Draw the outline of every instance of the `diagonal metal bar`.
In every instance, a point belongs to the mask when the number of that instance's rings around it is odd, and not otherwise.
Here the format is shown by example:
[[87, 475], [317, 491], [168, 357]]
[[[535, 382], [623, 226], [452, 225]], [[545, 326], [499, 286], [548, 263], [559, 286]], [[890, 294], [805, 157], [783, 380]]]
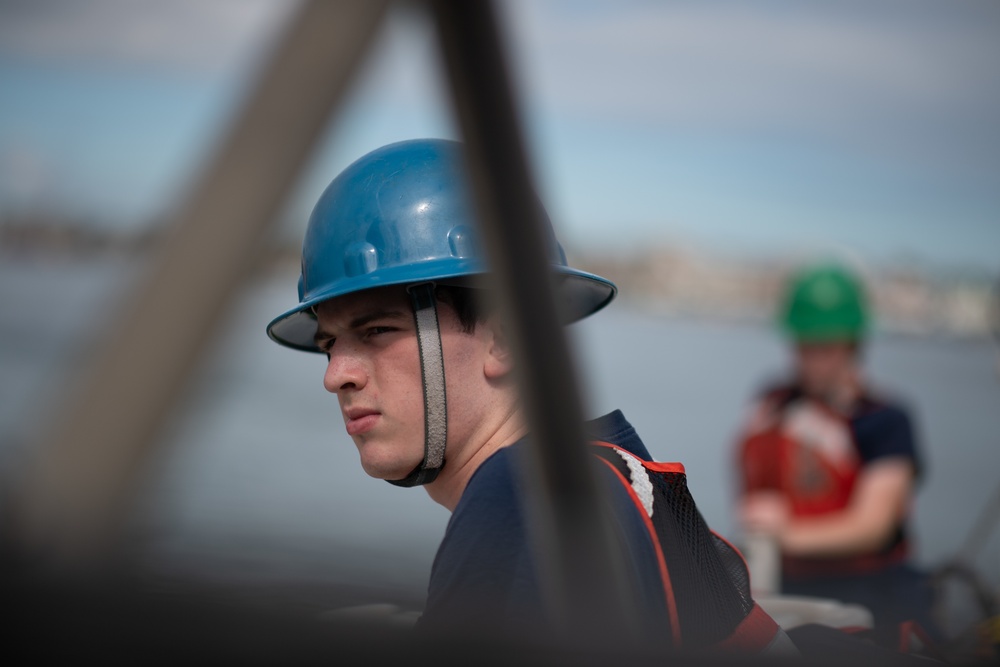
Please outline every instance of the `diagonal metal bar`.
[[24, 477], [16, 515], [23, 547], [65, 565], [96, 565], [112, 546], [134, 481], [155, 444], [156, 435], [256, 257], [263, 235], [300, 171], [378, 27], [387, 4], [385, 0], [311, 0], [302, 5], [264, 69], [220, 149], [175, 220], [146, 277], [114, 326], [91, 371], [61, 419], [39, 446], [37, 463]]
[[625, 572], [591, 459], [584, 451], [583, 413], [575, 371], [557, 312], [545, 250], [546, 244], [536, 203], [493, 8], [484, 0], [429, 0], [434, 15], [462, 135], [468, 147], [471, 179], [491, 266], [498, 280], [501, 310], [510, 326], [510, 337], [518, 363], [520, 387], [534, 443], [532, 502], [533, 536], [555, 621], [573, 637], [595, 642], [605, 635], [628, 636], [634, 606], [631, 585]]

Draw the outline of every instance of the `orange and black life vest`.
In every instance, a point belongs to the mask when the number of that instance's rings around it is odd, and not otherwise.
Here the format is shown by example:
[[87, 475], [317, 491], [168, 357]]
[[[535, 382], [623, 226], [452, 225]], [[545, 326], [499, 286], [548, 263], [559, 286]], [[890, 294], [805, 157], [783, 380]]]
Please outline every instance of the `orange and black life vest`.
[[[739, 465], [743, 494], [759, 491], [778, 491], [788, 500], [793, 517], [813, 517], [844, 510], [849, 504], [863, 463], [849, 418], [818, 401], [787, 388], [771, 391], [765, 395], [752, 414], [739, 447]], [[783, 557], [783, 574], [793, 579], [844, 573], [873, 571], [904, 560], [908, 555], [908, 544], [901, 524], [889, 543], [876, 553], [849, 557], [827, 558]]]
[[740, 552], [723, 538], [709, 530], [688, 490], [684, 466], [679, 463], [657, 463], [644, 460], [617, 446], [603, 442], [594, 442], [595, 454], [612, 469], [627, 490], [644, 521], [656, 553], [670, 625], [669, 634], [677, 648], [719, 648], [743, 652], [777, 654], [789, 649], [791, 642], [773, 619], [756, 604], [751, 596], [747, 566]]

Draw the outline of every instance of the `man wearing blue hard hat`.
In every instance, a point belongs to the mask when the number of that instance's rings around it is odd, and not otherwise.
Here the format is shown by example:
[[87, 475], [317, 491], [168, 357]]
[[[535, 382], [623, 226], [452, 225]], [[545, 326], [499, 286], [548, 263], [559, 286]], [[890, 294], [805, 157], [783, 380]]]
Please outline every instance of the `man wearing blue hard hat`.
[[[328, 356], [324, 386], [335, 394], [366, 473], [401, 486], [423, 485], [430, 497], [453, 513], [432, 569], [427, 604], [419, 625], [427, 629], [482, 628], [537, 631], [546, 627], [541, 592], [528, 537], [518, 459], [526, 449], [527, 428], [512, 375], [512, 358], [498, 314], [483, 303], [486, 268], [468, 198], [461, 143], [439, 140], [415, 140], [388, 145], [361, 157], [331, 182], [312, 213], [304, 241], [298, 305], [269, 323], [268, 336], [282, 345]], [[723, 646], [757, 652], [788, 641], [778, 627], [751, 599], [740, 555], [706, 528], [687, 489], [681, 464], [653, 463], [647, 449], [619, 410], [586, 424], [595, 455], [603, 459], [609, 500], [627, 560], [626, 568], [642, 593], [638, 617], [650, 633], [684, 647]], [[613, 300], [617, 290], [609, 280], [571, 268], [550, 228], [548, 253], [561, 312], [567, 323], [593, 314]]]

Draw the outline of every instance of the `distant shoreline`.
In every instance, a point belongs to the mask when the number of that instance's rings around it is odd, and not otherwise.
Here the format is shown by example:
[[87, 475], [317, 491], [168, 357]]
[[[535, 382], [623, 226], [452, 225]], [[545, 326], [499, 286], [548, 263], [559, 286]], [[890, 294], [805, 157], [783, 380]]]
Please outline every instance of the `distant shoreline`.
[[[625, 297], [643, 311], [723, 321], [764, 321], [775, 311], [783, 280], [794, 264], [788, 257], [771, 260], [735, 258], [663, 244], [653, 244], [635, 251], [615, 254], [582, 249], [573, 254], [573, 265], [616, 281]], [[980, 271], [932, 271], [910, 263], [870, 267], [868, 271], [878, 330], [894, 335], [981, 339], [991, 337], [1000, 327], [1000, 285], [997, 278]], [[55, 217], [36, 216], [0, 219], [0, 258], [22, 262], [99, 261], [111, 258], [142, 258], [152, 253], [163, 234], [162, 226], [148, 225], [139, 231], [125, 231], [82, 222], [71, 222]], [[297, 242], [275, 239], [263, 245], [260, 255], [254, 260], [254, 274], [265, 275], [281, 271], [298, 271], [300, 249]]]

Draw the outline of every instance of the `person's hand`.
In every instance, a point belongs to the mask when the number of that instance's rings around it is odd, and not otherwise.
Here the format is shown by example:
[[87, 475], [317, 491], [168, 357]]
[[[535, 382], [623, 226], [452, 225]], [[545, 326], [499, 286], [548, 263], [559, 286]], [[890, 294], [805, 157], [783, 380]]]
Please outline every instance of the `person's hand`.
[[789, 504], [782, 494], [775, 492], [756, 492], [743, 497], [740, 506], [740, 517], [744, 530], [749, 533], [761, 533], [775, 536], [779, 536], [789, 524], [791, 514]]

